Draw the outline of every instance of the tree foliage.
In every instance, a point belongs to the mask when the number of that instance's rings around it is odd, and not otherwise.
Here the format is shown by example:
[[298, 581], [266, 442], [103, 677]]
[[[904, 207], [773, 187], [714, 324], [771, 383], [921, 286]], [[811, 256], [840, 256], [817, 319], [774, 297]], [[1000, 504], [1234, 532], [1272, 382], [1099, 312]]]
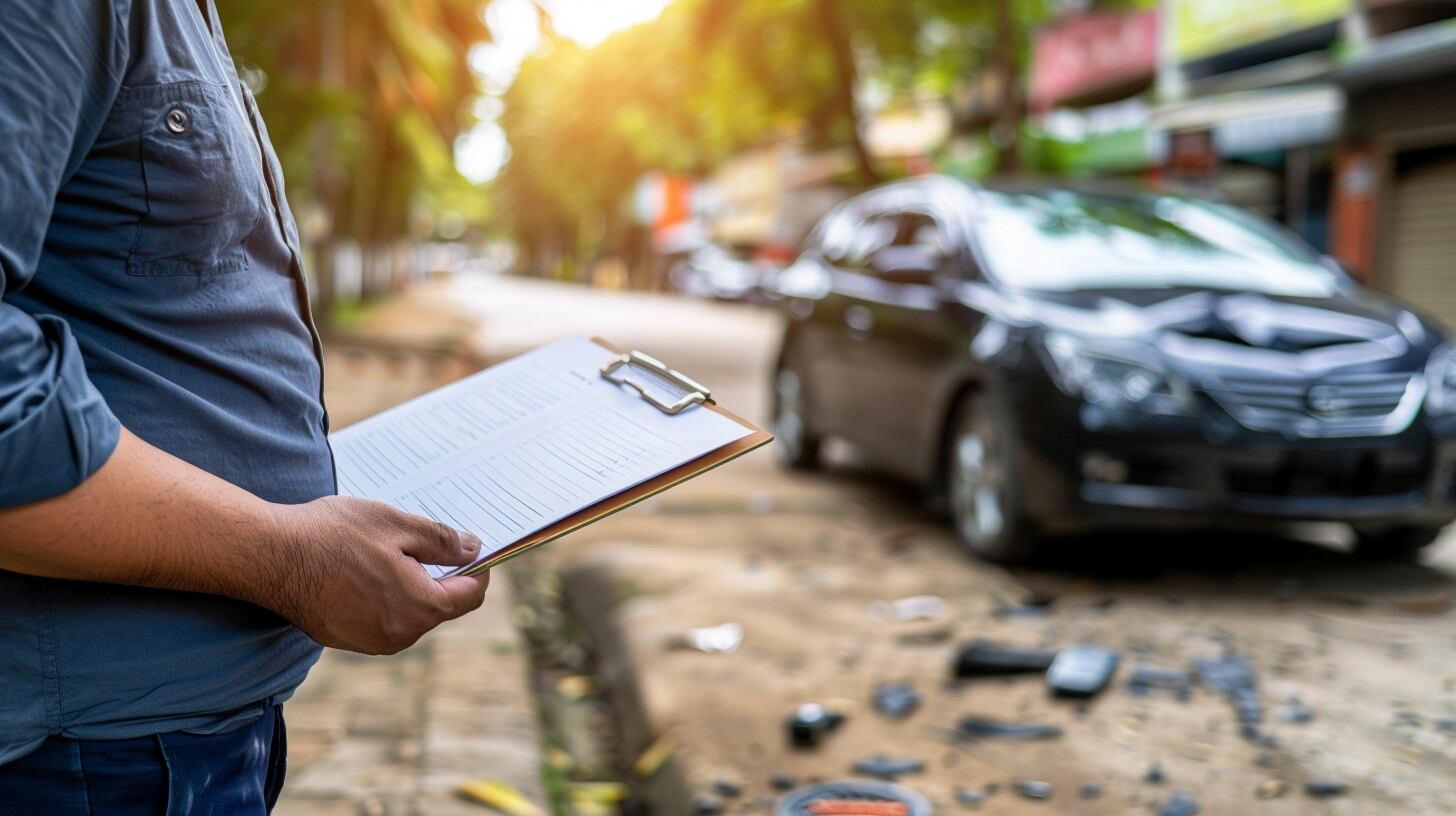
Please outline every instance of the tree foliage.
[[243, 74], [252, 83], [288, 178], [290, 195], [306, 223], [324, 239], [348, 238], [374, 244], [419, 232], [419, 215], [447, 208], [479, 216], [483, 196], [459, 175], [453, 164], [453, 141], [473, 121], [470, 111], [479, 89], [465, 59], [470, 46], [490, 38], [480, 12], [485, 0], [218, 0], [217, 4], [231, 48]]

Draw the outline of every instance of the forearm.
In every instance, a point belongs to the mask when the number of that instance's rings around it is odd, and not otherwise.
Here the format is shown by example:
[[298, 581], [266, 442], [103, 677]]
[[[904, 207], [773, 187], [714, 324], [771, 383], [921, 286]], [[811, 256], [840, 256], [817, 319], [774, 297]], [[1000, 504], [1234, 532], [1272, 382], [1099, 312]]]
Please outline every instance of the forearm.
[[266, 586], [289, 579], [278, 565], [286, 564], [293, 537], [281, 517], [287, 511], [152, 446], [124, 430], [110, 460], [79, 486], [57, 497], [0, 511], [0, 569], [47, 577], [126, 584], [211, 593], [262, 603]]

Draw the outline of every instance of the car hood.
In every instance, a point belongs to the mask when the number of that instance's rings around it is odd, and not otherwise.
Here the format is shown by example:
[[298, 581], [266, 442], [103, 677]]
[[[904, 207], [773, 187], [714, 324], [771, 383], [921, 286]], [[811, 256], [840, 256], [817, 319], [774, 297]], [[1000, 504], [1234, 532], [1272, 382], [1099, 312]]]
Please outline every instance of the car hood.
[[962, 293], [989, 315], [1011, 322], [1081, 336], [1093, 343], [1148, 347], [1170, 368], [1195, 381], [1250, 378], [1307, 380], [1335, 372], [1364, 373], [1419, 371], [1433, 347], [1443, 339], [1434, 328], [1394, 300], [1357, 288], [1326, 298], [1290, 298], [1243, 292], [1196, 290], [1110, 290], [1067, 292], [998, 292], [982, 286], [979, 291]]

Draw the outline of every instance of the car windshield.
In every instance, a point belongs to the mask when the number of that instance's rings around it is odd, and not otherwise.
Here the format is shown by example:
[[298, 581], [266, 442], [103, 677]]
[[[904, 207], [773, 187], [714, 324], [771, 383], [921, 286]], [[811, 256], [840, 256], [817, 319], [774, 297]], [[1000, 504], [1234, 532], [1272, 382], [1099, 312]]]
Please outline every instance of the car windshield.
[[1230, 206], [1175, 196], [1112, 197], [1061, 191], [1034, 193], [987, 192], [981, 198], [978, 233], [992, 270], [1006, 284], [1020, 289], [1063, 291], [1110, 289], [1206, 288], [1295, 297], [1329, 297], [1342, 286], [1341, 275], [1324, 266], [1314, 251], [1253, 215]]

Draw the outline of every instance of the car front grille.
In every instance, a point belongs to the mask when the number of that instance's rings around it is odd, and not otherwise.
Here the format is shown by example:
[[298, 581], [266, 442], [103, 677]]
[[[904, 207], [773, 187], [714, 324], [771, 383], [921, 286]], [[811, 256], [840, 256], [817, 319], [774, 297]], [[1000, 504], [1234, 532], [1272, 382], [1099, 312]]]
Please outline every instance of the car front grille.
[[1228, 491], [1240, 495], [1276, 497], [1369, 497], [1408, 494], [1423, 488], [1428, 468], [1427, 457], [1420, 451], [1393, 450], [1389, 451], [1316, 451], [1290, 453], [1272, 466], [1266, 463], [1255, 466], [1237, 466], [1226, 469], [1225, 478]]
[[1241, 424], [1251, 429], [1314, 437], [1359, 436], [1379, 436], [1397, 433], [1409, 426], [1418, 411], [1425, 392], [1424, 379], [1415, 373], [1394, 374], [1345, 375], [1322, 379], [1314, 383], [1261, 381], [1249, 379], [1227, 379], [1203, 390]]

